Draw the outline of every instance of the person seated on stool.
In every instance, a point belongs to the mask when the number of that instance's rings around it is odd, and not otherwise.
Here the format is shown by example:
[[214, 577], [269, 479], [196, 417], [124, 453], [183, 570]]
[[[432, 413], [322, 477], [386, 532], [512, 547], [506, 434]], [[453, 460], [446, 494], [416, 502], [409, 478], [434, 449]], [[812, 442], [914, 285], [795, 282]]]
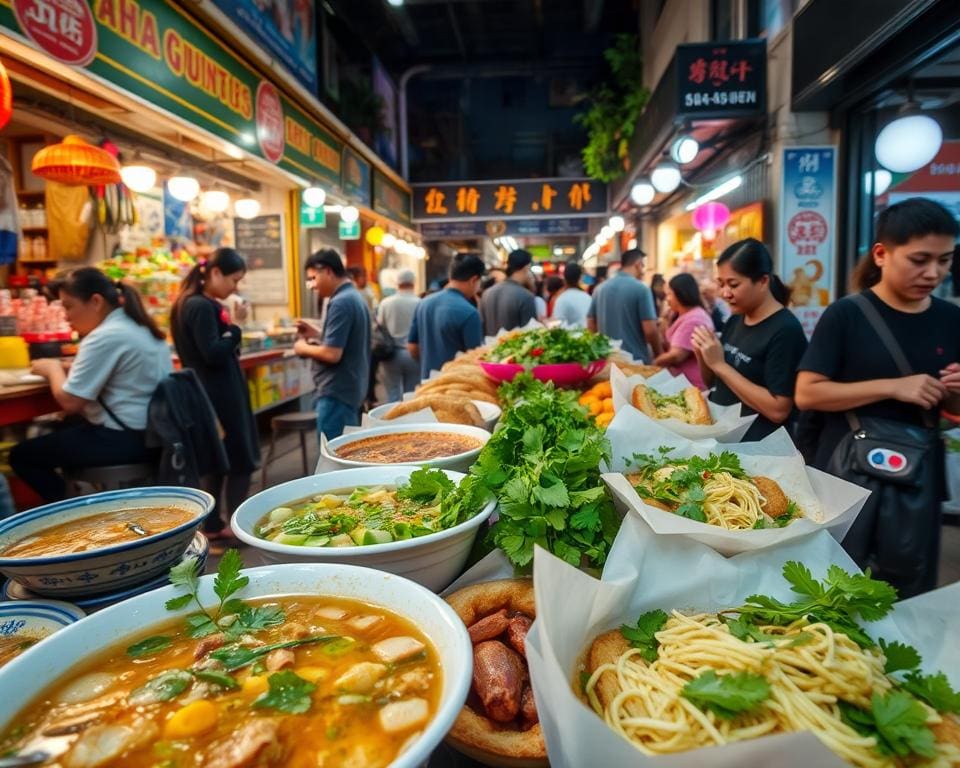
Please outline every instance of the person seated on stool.
[[58, 471], [111, 465], [144, 463], [155, 459], [156, 452], [145, 447], [148, 404], [159, 383], [172, 372], [171, 354], [165, 336], [146, 311], [135, 288], [112, 279], [94, 267], [84, 267], [71, 271], [54, 286], [64, 307], [68, 321], [81, 338], [77, 355], [68, 371], [60, 359], [40, 359], [33, 362], [31, 371], [48, 379], [53, 396], [65, 413], [83, 418], [51, 434], [24, 441], [13, 448], [9, 459], [13, 471], [48, 503], [66, 496], [66, 482]]

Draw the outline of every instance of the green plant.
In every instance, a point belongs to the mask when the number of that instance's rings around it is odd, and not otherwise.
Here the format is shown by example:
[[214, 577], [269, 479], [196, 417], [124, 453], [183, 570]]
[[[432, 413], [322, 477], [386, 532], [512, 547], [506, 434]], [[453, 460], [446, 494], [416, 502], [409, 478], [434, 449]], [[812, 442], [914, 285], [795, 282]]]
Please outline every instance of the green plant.
[[620, 34], [616, 38], [613, 46], [605, 50], [603, 54], [610, 68], [611, 78], [599, 88], [589, 102], [589, 108], [575, 116], [575, 121], [587, 130], [588, 141], [582, 152], [583, 166], [590, 177], [607, 183], [623, 175], [627, 166], [630, 140], [634, 132], [637, 120], [650, 95], [649, 90], [642, 86], [642, 62], [636, 35]]

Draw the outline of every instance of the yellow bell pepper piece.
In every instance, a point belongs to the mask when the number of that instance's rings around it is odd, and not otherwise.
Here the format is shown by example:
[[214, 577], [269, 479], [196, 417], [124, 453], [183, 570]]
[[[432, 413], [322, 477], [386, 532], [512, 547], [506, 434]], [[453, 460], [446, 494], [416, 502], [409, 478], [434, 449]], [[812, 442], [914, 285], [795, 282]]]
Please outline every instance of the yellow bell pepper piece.
[[245, 678], [241, 684], [242, 692], [247, 695], [259, 695], [268, 691], [268, 679], [266, 675], [252, 675]]
[[328, 670], [322, 667], [316, 666], [304, 666], [295, 669], [294, 672], [300, 677], [314, 684], [327, 678], [329, 674]]
[[175, 712], [165, 724], [164, 729], [164, 738], [173, 740], [193, 737], [210, 730], [216, 726], [219, 714], [218, 707], [212, 702], [202, 699], [190, 703]]

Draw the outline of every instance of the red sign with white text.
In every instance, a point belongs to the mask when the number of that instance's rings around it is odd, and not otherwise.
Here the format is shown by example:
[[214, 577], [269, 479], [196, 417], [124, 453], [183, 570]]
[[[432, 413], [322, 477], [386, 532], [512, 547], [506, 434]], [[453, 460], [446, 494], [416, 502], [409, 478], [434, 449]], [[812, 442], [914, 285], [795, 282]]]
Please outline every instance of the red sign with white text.
[[256, 130], [259, 143], [264, 155], [270, 162], [277, 163], [283, 158], [285, 147], [285, 132], [283, 106], [277, 91], [269, 82], [261, 81], [256, 93]]
[[22, 30], [37, 46], [54, 58], [66, 64], [77, 66], [87, 66], [94, 58], [97, 51], [97, 35], [95, 22], [89, 6], [82, 0], [12, 0], [13, 11]]

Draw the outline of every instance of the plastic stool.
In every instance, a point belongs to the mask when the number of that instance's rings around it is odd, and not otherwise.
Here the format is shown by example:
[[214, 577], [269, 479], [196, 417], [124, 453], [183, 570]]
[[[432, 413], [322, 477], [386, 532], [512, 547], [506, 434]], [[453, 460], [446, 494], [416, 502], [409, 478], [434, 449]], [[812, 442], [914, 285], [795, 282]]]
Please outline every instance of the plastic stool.
[[263, 464], [261, 489], [267, 489], [267, 475], [268, 467], [274, 458], [277, 438], [281, 433], [295, 431], [299, 433], [300, 440], [303, 474], [304, 478], [309, 474], [307, 456], [306, 433], [316, 431], [317, 417], [314, 411], [285, 414], [271, 418], [271, 441], [269, 451]]
[[82, 486], [91, 486], [94, 493], [104, 491], [116, 490], [154, 485], [157, 466], [152, 463], [143, 463], [139, 464], [129, 464], [89, 467], [65, 471], [64, 476], [67, 483], [67, 493], [71, 498], [89, 493]]

